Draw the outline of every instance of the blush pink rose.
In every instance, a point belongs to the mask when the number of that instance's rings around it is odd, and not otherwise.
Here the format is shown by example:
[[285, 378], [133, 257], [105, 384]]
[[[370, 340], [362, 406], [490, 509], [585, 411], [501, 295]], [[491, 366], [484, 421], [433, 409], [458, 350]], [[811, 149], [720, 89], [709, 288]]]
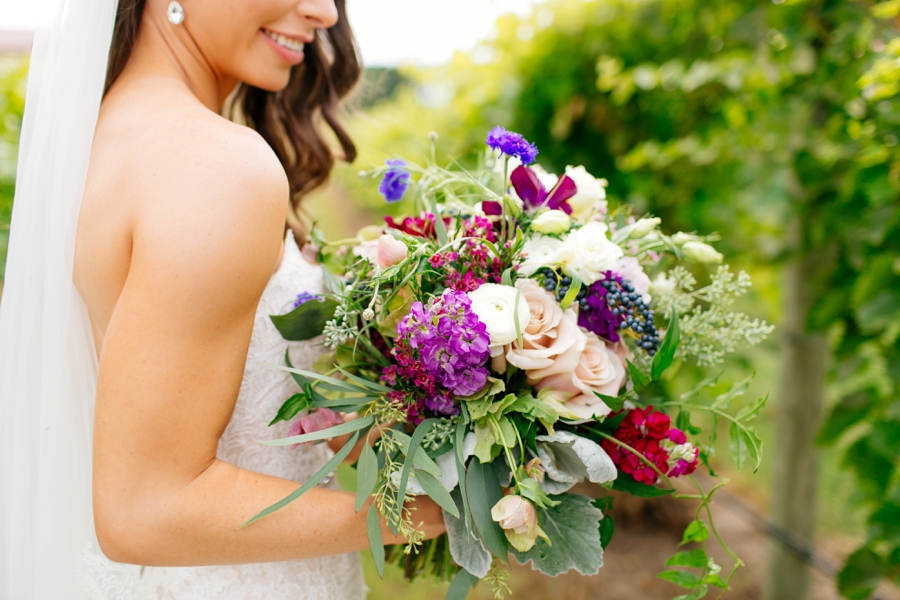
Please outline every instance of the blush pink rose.
[[588, 332], [586, 336], [587, 340], [573, 366], [569, 356], [566, 361], [558, 361], [548, 369], [529, 373], [529, 384], [540, 375], [540, 379], [532, 383], [538, 391], [544, 388], [574, 394], [565, 404], [566, 408], [581, 418], [586, 419], [605, 416], [612, 411], [594, 392], [598, 392], [608, 396], [617, 396], [625, 380], [625, 363], [614, 347], [609, 346], [595, 334]]
[[531, 316], [528, 325], [522, 333], [523, 344], [520, 348], [517, 340], [507, 346], [506, 359], [509, 363], [521, 369], [528, 371], [550, 367], [556, 357], [564, 353], [580, 341], [583, 334], [577, 325], [577, 317], [572, 309], [565, 316], [554, 296], [531, 279], [520, 279], [516, 284], [528, 306]]

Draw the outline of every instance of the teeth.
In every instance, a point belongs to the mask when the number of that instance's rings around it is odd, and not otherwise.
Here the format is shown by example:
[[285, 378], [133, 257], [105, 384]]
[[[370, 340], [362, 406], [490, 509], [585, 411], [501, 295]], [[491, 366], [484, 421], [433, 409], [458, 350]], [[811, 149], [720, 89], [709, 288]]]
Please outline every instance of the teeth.
[[289, 38], [271, 31], [263, 30], [269, 37], [281, 46], [295, 52], [301, 52], [304, 50], [305, 44], [301, 41]]

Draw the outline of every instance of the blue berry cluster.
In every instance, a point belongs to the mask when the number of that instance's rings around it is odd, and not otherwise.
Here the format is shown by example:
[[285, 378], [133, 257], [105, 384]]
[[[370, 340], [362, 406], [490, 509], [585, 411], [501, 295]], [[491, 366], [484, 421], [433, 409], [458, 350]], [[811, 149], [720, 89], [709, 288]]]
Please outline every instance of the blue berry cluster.
[[619, 329], [624, 331], [629, 329], [639, 337], [636, 342], [637, 346], [647, 351], [648, 355], [653, 356], [657, 352], [660, 340], [658, 331], [654, 321], [654, 312], [645, 303], [640, 293], [635, 291], [633, 284], [629, 280], [623, 279], [619, 282], [615, 280], [606, 280], [599, 282], [600, 286], [607, 290], [606, 299], [612, 313], [620, 318]]

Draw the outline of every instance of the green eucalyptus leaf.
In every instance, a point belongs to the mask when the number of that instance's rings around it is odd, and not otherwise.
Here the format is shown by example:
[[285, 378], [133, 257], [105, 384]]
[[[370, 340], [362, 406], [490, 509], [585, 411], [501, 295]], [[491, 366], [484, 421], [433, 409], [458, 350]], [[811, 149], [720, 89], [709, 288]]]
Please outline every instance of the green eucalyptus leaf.
[[373, 502], [368, 511], [366, 520], [368, 539], [374, 563], [379, 577], [383, 578], [385, 565], [385, 553], [381, 528], [381, 520], [375, 504]]
[[362, 508], [366, 501], [375, 489], [378, 475], [378, 460], [375, 451], [369, 443], [363, 443], [359, 459], [357, 463], [357, 485], [355, 509], [358, 513]]
[[450, 494], [434, 476], [424, 471], [416, 469], [414, 472], [419, 483], [429, 497], [433, 500], [445, 511], [458, 518], [459, 514]]
[[478, 582], [478, 578], [470, 574], [464, 569], [460, 569], [451, 582], [444, 600], [465, 600], [470, 590]]
[[333, 471], [345, 459], [359, 439], [359, 432], [356, 430], [342, 449], [324, 464], [317, 472], [295, 491], [280, 501], [268, 507], [253, 517], [240, 528], [246, 527], [291, 503], [307, 491], [314, 487]]
[[282, 446], [308, 442], [333, 438], [369, 427], [374, 423], [374, 417], [370, 415], [358, 418], [327, 429], [322, 430], [306, 434], [273, 440], [257, 440], [258, 443], [268, 446]]

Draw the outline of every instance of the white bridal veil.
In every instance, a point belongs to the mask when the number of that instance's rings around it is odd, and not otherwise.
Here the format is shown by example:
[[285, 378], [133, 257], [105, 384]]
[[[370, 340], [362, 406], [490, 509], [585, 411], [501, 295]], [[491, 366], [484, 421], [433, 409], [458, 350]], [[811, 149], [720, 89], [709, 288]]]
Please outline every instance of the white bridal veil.
[[7, 600], [69, 600], [87, 598], [78, 570], [79, 554], [95, 542], [91, 509], [91, 446], [96, 360], [86, 309], [72, 282], [75, 235], [91, 145], [101, 99], [117, 0], [29, 0], [39, 5], [21, 141], [5, 283], [0, 304], [0, 598]]

